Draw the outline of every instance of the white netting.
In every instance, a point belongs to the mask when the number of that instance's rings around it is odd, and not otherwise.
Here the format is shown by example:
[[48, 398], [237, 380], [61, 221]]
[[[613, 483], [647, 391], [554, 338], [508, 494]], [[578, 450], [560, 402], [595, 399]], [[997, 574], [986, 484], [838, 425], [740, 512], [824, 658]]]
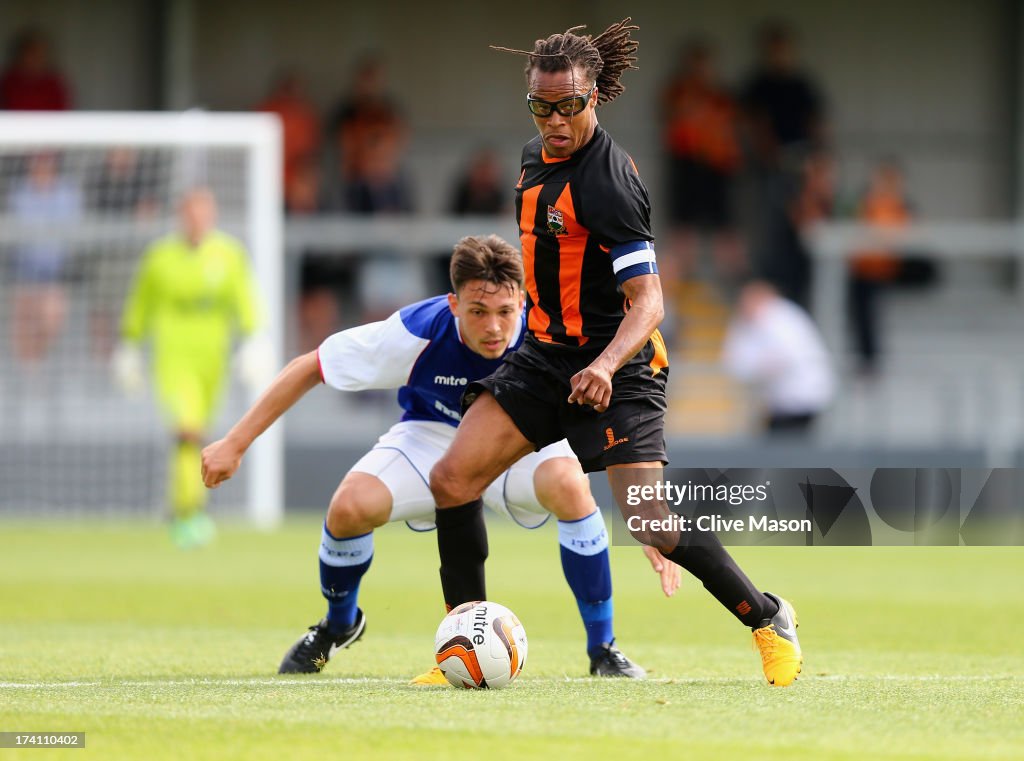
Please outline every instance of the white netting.
[[[0, 118], [0, 511], [7, 514], [158, 513], [165, 509], [167, 455], [170, 439], [150, 389], [140, 398], [125, 397], [111, 381], [110, 356], [118, 342], [122, 305], [140, 256], [151, 241], [178, 228], [176, 209], [183, 191], [201, 184], [213, 190], [219, 207], [219, 227], [242, 240], [251, 251], [266, 216], [280, 215], [273, 190], [262, 193], [256, 180], [277, 155], [261, 156], [256, 145], [203, 143], [203, 129], [191, 129], [189, 137], [168, 132], [157, 116], [147, 114], [148, 125], [109, 114], [109, 144], [82, 127], [98, 123], [102, 134], [104, 117], [69, 116], [63, 126], [57, 114], [39, 121]], [[258, 515], [252, 483], [236, 479], [217, 491], [213, 509], [223, 511], [246, 504]], [[221, 419], [237, 418], [247, 401], [234, 379], [221, 404]], [[255, 267], [274, 320], [278, 282], [267, 282], [268, 266]], [[40, 123], [48, 128], [35, 144], [30, 136]]]

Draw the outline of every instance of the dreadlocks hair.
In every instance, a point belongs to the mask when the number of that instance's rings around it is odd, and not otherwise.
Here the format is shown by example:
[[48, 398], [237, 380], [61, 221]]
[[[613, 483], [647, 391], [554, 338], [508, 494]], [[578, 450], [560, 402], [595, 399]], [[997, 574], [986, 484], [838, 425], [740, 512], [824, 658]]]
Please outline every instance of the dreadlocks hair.
[[623, 71], [627, 69], [638, 69], [636, 54], [639, 43], [631, 38], [631, 32], [640, 30], [638, 26], [630, 24], [631, 16], [613, 24], [596, 37], [578, 34], [586, 25], [581, 25], [536, 41], [532, 52], [491, 45], [491, 49], [528, 56], [525, 72], [528, 80], [532, 70], [550, 73], [580, 68], [587, 80], [595, 83], [598, 88], [598, 104], [610, 103], [626, 89], [619, 80]]

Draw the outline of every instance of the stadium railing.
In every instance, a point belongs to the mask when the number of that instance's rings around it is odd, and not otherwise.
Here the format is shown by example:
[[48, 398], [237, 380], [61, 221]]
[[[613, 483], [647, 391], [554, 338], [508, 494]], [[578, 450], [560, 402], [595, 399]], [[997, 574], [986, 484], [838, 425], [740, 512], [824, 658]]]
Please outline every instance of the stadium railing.
[[[968, 221], [926, 221], [890, 231], [858, 223], [833, 222], [817, 225], [805, 238], [813, 257], [811, 311], [828, 343], [840, 358], [846, 392], [826, 423], [833, 439], [842, 436], [848, 444], [864, 444], [881, 441], [917, 444], [968, 444], [982, 447], [991, 466], [1010, 466], [1016, 462], [1024, 440], [1024, 352], [1008, 342], [1024, 320], [1024, 223], [1016, 221]], [[884, 373], [871, 384], [855, 380], [854, 362], [847, 353], [848, 317], [847, 284], [849, 262], [858, 252], [880, 250], [928, 258], [954, 271], [940, 287], [946, 296], [959, 294], [960, 298], [945, 299], [933, 290], [921, 293], [915, 324], [892, 324], [892, 313], [885, 331], [902, 333], [898, 355], [888, 362]], [[1012, 265], [984, 278], [984, 285], [956, 281], [966, 266], [982, 267], [1000, 262]]]

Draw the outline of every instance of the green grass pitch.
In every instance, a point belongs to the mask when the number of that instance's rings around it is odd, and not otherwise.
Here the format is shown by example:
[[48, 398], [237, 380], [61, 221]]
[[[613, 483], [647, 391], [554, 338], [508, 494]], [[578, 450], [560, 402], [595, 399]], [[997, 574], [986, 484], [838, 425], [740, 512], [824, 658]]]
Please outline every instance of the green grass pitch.
[[[281, 678], [274, 673], [284, 650], [323, 613], [315, 561], [321, 517], [294, 517], [282, 531], [267, 535], [225, 526], [215, 547], [187, 554], [173, 549], [159, 525], [0, 524], [0, 731], [85, 731], [88, 743], [80, 757], [123, 759], [467, 758], [654, 759], [844, 759], [1021, 759], [1024, 755], [1023, 548], [736, 548], [733, 553], [756, 582], [791, 599], [799, 611], [805, 672], [794, 687], [774, 690], [765, 683], [748, 633], [688, 575], [675, 599], [665, 599], [638, 548], [612, 548], [618, 644], [652, 673], [647, 683], [587, 678], [582, 627], [561, 573], [554, 527], [528, 532], [494, 521], [491, 532], [490, 597], [516, 610], [530, 637], [529, 657], [522, 677], [509, 689], [490, 692], [408, 687], [407, 678], [431, 666], [433, 634], [440, 616], [435, 538], [392, 525], [378, 533], [374, 564], [363, 584], [361, 603], [368, 615], [367, 637], [335, 658], [321, 675]], [[0, 750], [1, 758], [80, 758], [78, 751]]]

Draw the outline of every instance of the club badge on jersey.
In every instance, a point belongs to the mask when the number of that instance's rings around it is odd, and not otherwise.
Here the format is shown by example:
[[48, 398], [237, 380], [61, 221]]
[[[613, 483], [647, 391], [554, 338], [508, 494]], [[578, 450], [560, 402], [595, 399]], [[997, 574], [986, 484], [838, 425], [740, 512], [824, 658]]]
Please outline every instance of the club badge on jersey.
[[564, 223], [564, 219], [562, 211], [553, 206], [548, 205], [547, 216], [547, 224], [548, 232], [553, 235], [567, 235], [568, 233]]

